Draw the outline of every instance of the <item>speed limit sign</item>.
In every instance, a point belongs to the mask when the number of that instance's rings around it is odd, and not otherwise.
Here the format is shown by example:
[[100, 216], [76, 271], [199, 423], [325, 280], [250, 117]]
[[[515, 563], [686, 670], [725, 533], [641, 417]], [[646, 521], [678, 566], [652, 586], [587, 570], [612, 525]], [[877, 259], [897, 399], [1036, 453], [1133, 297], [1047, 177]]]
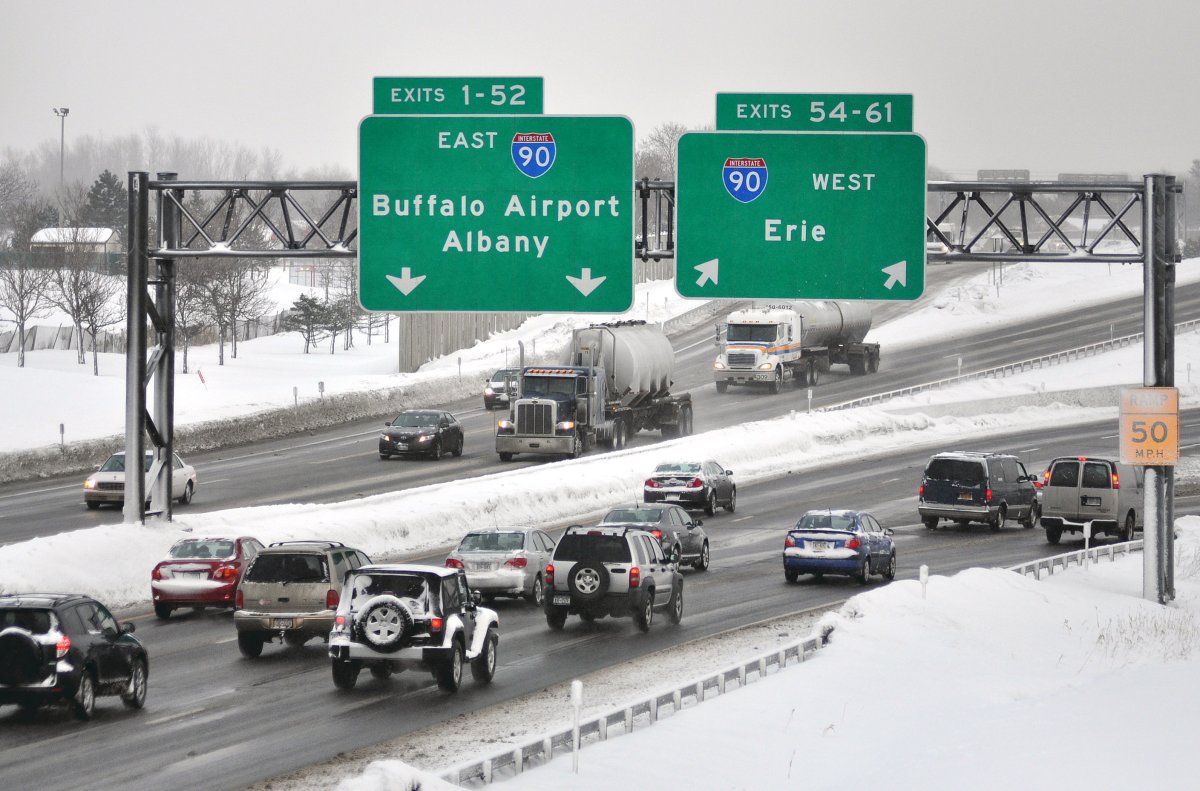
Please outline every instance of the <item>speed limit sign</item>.
[[1172, 387], [1152, 387], [1148, 388], [1132, 388], [1123, 390], [1120, 413], [1120, 459], [1123, 463], [1145, 466], [1175, 466], [1179, 459], [1179, 391]]

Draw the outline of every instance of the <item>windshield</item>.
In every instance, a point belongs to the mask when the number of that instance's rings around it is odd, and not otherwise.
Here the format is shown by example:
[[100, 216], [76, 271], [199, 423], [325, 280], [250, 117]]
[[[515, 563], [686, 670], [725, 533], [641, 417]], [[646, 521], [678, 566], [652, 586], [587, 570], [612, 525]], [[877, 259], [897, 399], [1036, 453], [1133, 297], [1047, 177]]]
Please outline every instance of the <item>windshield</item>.
[[777, 336], [777, 325], [756, 325], [729, 324], [727, 328], [727, 342], [773, 342]]
[[656, 509], [613, 509], [603, 518], [602, 523], [642, 523], [647, 524], [658, 523], [663, 518], [663, 511]]
[[946, 458], [936, 458], [931, 460], [924, 475], [931, 479], [953, 481], [968, 485], [973, 485], [982, 483], [984, 479], [982, 464], [977, 461]]
[[51, 619], [49, 610], [14, 608], [0, 609], [0, 631], [12, 627], [23, 629], [33, 634], [45, 634], [50, 631]]
[[804, 530], [816, 530], [825, 529], [854, 531], [855, 527], [855, 519], [849, 516], [834, 514], [805, 514], [798, 522], [795, 529]]
[[522, 389], [523, 397], [553, 397], [557, 396], [570, 397], [575, 394], [575, 377], [525, 376]]
[[323, 556], [314, 554], [260, 554], [251, 565], [245, 576], [246, 581], [253, 582], [276, 583], [282, 582], [293, 583], [329, 583], [327, 565]]
[[458, 548], [459, 551], [495, 551], [506, 552], [520, 550], [524, 547], [524, 534], [517, 532], [483, 532], [469, 534], [463, 538]]
[[437, 426], [440, 417], [439, 413], [422, 413], [414, 412], [412, 413], [403, 413], [398, 416], [392, 421], [391, 425], [401, 427], [433, 427]]
[[658, 465], [655, 469], [655, 474], [684, 473], [698, 473], [702, 470], [700, 463], [666, 463]]
[[168, 557], [174, 559], [202, 559], [215, 558], [226, 559], [235, 556], [235, 542], [227, 540], [185, 539], [171, 547]]

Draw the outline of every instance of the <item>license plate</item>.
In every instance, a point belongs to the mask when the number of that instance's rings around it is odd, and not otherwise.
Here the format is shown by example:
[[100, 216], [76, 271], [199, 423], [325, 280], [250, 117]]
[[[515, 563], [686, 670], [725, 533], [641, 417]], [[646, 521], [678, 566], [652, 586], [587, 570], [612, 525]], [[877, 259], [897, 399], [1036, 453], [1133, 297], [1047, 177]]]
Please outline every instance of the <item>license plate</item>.
[[290, 629], [293, 625], [293, 619], [288, 618], [286, 619], [271, 619], [271, 629]]
[[831, 549], [831, 542], [825, 541], [811, 541], [806, 543], [810, 549], [814, 551], [826, 551]]
[[553, 596], [553, 604], [557, 606], [564, 606], [570, 604], [570, 595], [563, 595], [557, 594]]
[[974, 498], [972, 493], [967, 492], [959, 493], [958, 498], [961, 501], [972, 502]]

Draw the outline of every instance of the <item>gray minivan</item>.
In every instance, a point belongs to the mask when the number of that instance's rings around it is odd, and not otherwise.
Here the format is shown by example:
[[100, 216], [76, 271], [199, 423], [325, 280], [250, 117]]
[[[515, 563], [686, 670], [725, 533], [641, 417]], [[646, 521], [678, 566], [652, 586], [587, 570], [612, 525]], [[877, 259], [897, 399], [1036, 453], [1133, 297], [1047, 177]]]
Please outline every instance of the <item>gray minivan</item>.
[[1029, 475], [1020, 461], [1014, 455], [990, 452], [947, 452], [934, 455], [927, 464], [919, 491], [918, 508], [921, 519], [927, 528], [936, 529], [941, 519], [950, 519], [963, 526], [973, 521], [986, 523], [993, 530], [1000, 530], [1007, 519], [1016, 519], [1025, 528], [1032, 528], [1037, 517], [1034, 476]]
[[1063, 457], [1052, 460], [1046, 471], [1041, 496], [1041, 520], [1049, 544], [1058, 544], [1063, 532], [1082, 532], [1084, 524], [1091, 522], [1093, 536], [1100, 533], [1119, 537], [1123, 540], [1132, 540], [1136, 531], [1143, 528], [1144, 469], [1103, 458]]

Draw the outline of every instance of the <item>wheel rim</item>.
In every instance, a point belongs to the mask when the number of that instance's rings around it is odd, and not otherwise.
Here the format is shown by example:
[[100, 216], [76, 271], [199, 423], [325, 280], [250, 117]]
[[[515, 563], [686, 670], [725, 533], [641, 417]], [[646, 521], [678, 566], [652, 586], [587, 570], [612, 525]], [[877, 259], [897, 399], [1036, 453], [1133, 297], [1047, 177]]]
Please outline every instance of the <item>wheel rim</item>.
[[598, 573], [593, 569], [589, 567], [580, 570], [575, 576], [575, 584], [578, 591], [585, 596], [596, 593], [599, 589], [600, 585], [600, 578]]

